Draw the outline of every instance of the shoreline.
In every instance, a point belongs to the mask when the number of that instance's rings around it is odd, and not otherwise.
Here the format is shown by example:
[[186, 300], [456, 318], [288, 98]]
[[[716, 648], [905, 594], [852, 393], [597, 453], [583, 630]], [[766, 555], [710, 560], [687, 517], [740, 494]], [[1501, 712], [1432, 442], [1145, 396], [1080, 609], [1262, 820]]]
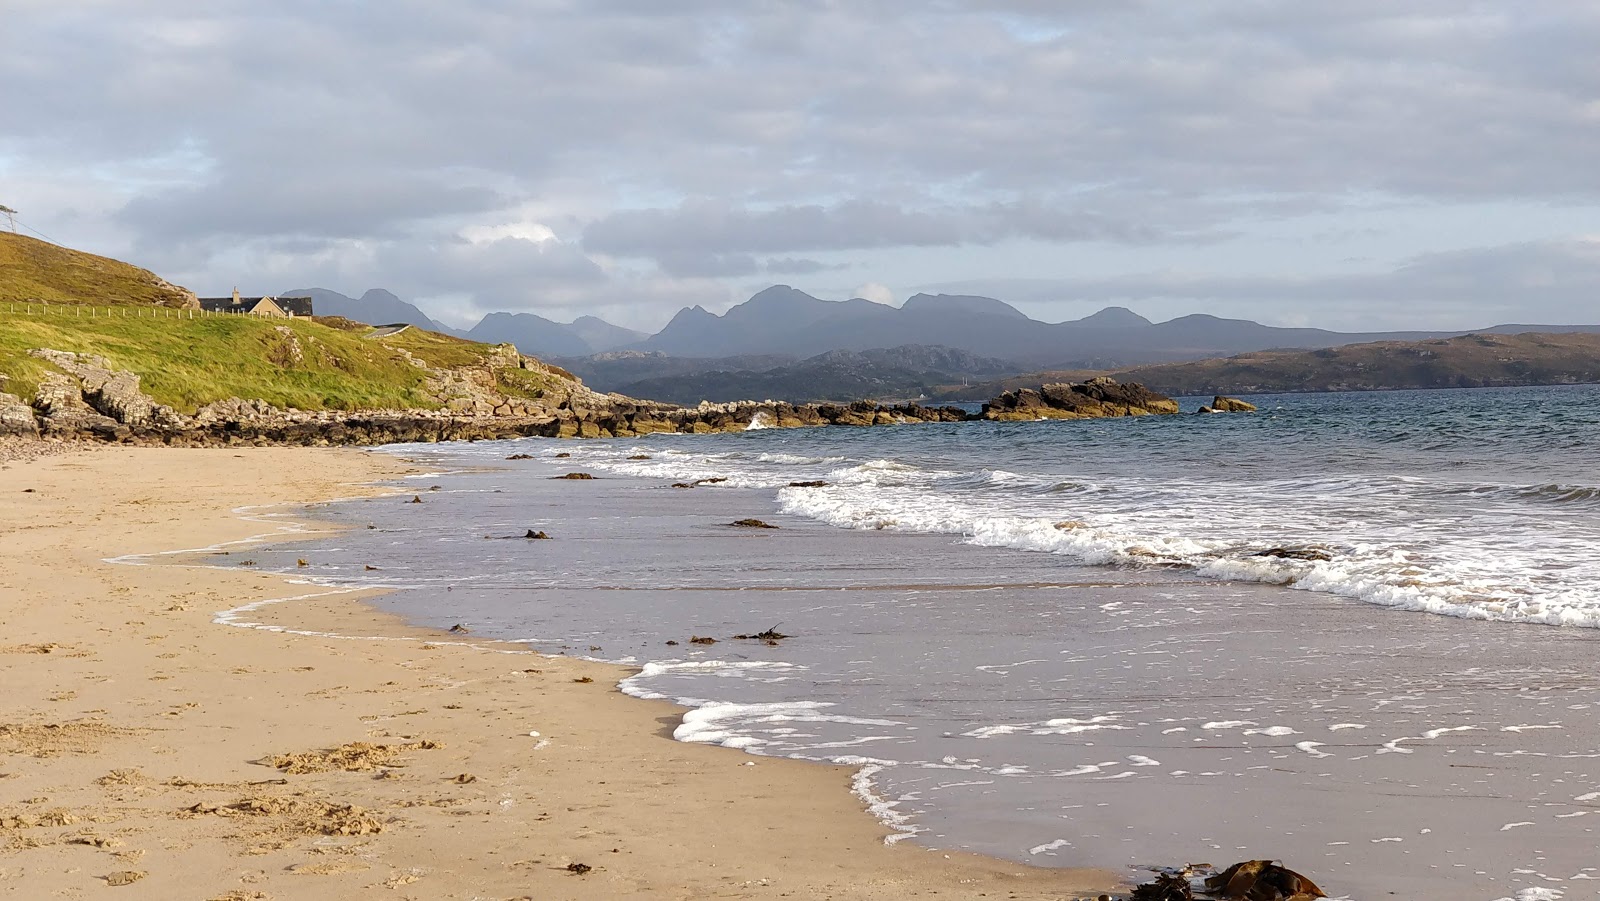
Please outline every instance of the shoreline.
[[107, 447], [4, 465], [0, 476], [0, 533], [7, 558], [0, 585], [15, 601], [0, 648], [0, 673], [16, 699], [0, 736], [0, 897], [34, 897], [46, 890], [133, 884], [129, 897], [312, 898], [393, 889], [396, 897], [666, 897], [819, 895], [860, 899], [1005, 892], [1019, 898], [1089, 897], [1127, 883], [1108, 872], [1041, 869], [976, 855], [883, 845], [884, 829], [851, 793], [849, 770], [671, 741], [684, 707], [624, 696], [615, 686], [629, 668], [519, 650], [487, 655], [481, 643], [410, 625], [365, 603], [371, 592], [345, 591], [297, 600], [289, 617], [301, 630], [339, 633], [342, 639], [257, 628], [219, 628], [211, 611], [286, 600], [303, 587], [278, 574], [175, 566], [119, 566], [102, 561], [248, 537], [259, 525], [232, 512], [249, 505], [310, 504], [416, 470], [395, 459], [349, 449], [243, 448], [192, 450]]

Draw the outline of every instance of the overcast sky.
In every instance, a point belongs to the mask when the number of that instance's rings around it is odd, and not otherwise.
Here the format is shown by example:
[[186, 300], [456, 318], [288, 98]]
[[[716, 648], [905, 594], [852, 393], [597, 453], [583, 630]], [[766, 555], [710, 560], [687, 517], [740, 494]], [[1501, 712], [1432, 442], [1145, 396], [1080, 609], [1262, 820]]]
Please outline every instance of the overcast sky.
[[770, 283], [788, 283], [821, 297], [901, 301], [918, 290], [990, 294], [1052, 322], [1122, 304], [1156, 320], [1193, 312], [1347, 329], [1600, 321], [1600, 1], [1338, 0], [905, 0], [271, 0], [0, 0], [0, 202], [20, 210], [22, 223], [58, 242], [133, 261], [207, 295], [320, 286], [351, 294], [384, 286], [451, 324], [470, 325], [485, 310], [529, 311], [566, 321], [585, 312], [654, 331], [684, 304], [720, 311]]

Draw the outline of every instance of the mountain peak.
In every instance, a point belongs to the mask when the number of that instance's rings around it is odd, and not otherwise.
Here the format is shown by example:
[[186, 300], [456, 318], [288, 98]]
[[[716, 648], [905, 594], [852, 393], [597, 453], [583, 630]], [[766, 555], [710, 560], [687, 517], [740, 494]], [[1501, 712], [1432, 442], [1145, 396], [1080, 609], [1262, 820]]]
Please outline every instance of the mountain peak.
[[1005, 302], [989, 297], [966, 295], [934, 295], [919, 293], [906, 300], [902, 307], [902, 311], [926, 314], [972, 314], [1001, 316], [1009, 319], [1024, 320], [1028, 318], [1025, 314]]
[[1087, 328], [1138, 328], [1153, 325], [1151, 321], [1124, 307], [1118, 306], [1110, 306], [1086, 317], [1066, 324]]

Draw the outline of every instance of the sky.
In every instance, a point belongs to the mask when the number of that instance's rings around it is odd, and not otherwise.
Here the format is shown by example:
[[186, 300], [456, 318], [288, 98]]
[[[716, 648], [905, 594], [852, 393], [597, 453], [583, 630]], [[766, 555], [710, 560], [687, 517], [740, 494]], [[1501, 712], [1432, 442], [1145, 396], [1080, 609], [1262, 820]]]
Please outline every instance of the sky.
[[1600, 1], [1340, 0], [905, 0], [11, 0], [0, 0], [0, 198], [36, 236], [140, 264], [204, 295], [323, 287], [349, 294], [385, 287], [451, 325], [469, 326], [488, 310], [532, 312], [565, 322], [584, 313], [653, 332], [687, 304], [718, 312], [777, 282], [832, 300], [858, 296], [895, 304], [920, 291], [998, 296], [1039, 319], [1061, 322], [1116, 304], [1158, 320], [1194, 312], [1345, 330], [1600, 322]]

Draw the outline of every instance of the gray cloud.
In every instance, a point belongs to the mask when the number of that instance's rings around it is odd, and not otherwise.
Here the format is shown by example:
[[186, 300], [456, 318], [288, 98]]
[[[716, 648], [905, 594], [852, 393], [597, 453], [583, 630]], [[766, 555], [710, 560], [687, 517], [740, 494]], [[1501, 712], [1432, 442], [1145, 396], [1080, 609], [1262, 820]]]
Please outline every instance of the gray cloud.
[[1312, 277], [1219, 275], [1174, 273], [1081, 279], [987, 279], [922, 286], [925, 291], [985, 293], [1028, 305], [1053, 305], [1064, 301], [1093, 308], [1110, 303], [1173, 315], [1198, 311], [1286, 324], [1313, 324], [1346, 329], [1388, 328], [1471, 327], [1510, 323], [1539, 324], [1600, 324], [1600, 239], [1527, 243], [1420, 255], [1388, 270]]
[[[1034, 275], [1003, 247], [1120, 244], [1147, 250], [1141, 270], [1169, 268], [1164, 251], [1310, 215], [1331, 217], [1375, 202], [1435, 210], [1439, 223], [1467, 203], [1514, 207], [1494, 240], [1510, 246], [1550, 232], [1536, 226], [1553, 207], [1600, 207], [1600, 66], [1600, 7], [1553, 0], [1494, 5], [1422, 0], [1156, 2], [981, 0], [750, 3], [544, 0], [331, 4], [309, 0], [133, 0], [68, 4], [9, 0], [0, 34], [0, 84], [9, 116], [0, 143], [0, 186], [43, 232], [165, 269], [209, 290], [294, 269], [342, 275], [410, 295], [464, 295], [470, 304], [559, 302], [570, 312], [633, 302], [659, 323], [691, 291], [713, 306], [735, 279], [806, 272], [781, 261], [815, 256], [820, 267], [854, 264], [870, 279], [909, 285], [959, 247], [971, 278]], [[559, 249], [458, 247], [464, 228], [501, 225], [522, 216], [561, 233]], [[1242, 266], [1231, 276], [1241, 304], [1267, 278]], [[1469, 276], [1483, 255], [1437, 260]], [[1393, 253], [1415, 252], [1421, 237], [1400, 233]], [[1332, 241], [1329, 262], [1348, 255]]]

